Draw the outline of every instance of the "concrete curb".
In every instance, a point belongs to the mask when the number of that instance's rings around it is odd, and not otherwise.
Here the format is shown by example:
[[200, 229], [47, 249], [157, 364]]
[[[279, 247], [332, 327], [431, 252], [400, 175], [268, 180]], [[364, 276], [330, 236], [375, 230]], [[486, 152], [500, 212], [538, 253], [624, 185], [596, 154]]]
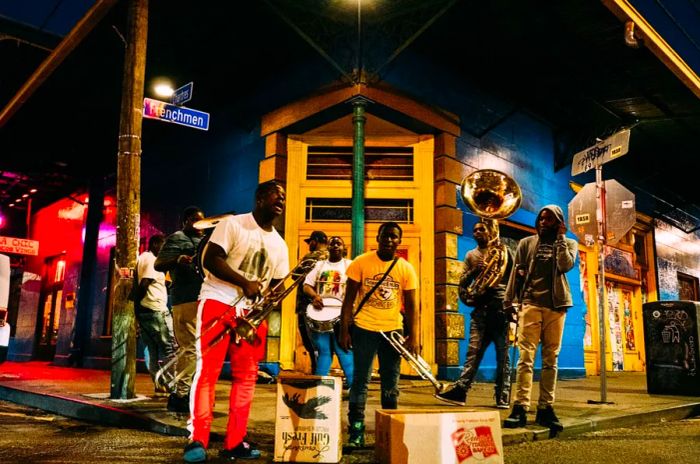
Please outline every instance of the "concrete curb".
[[[564, 430], [556, 437], [568, 438], [585, 433], [615, 428], [645, 425], [663, 422], [680, 420], [700, 415], [700, 403], [691, 403], [687, 404], [615, 417], [603, 417], [571, 422], [564, 421]], [[550, 439], [550, 430], [535, 425], [533, 428], [523, 429], [503, 433], [502, 438], [504, 446], [517, 444], [526, 442]]]
[[0, 385], [0, 399], [44, 410], [53, 413], [68, 417], [106, 426], [140, 429], [161, 434], [177, 436], [188, 436], [189, 432], [185, 428], [168, 425], [129, 411], [104, 405], [98, 405], [77, 399], [48, 394], [42, 394]]

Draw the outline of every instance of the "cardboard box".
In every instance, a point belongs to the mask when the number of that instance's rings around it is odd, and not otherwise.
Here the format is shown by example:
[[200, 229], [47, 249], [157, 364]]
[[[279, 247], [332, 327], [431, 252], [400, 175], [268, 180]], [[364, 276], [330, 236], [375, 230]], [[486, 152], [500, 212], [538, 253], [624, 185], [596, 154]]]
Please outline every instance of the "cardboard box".
[[274, 462], [285, 462], [338, 463], [342, 456], [341, 412], [342, 382], [340, 378], [330, 376], [282, 375], [278, 378], [274, 448]]
[[495, 411], [470, 411], [448, 412], [444, 409], [415, 409], [411, 410], [376, 410], [376, 429], [375, 454], [380, 464], [462, 464], [483, 463], [494, 464], [504, 462], [500, 419], [499, 413]]

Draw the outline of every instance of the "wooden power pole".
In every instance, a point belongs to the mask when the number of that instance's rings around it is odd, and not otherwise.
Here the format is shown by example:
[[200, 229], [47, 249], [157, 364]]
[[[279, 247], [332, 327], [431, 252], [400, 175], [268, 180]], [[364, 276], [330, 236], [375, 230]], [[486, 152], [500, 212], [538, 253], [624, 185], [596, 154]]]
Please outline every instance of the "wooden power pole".
[[133, 302], [127, 299], [132, 286], [133, 273], [129, 271], [135, 267], [139, 241], [140, 203], [140, 168], [142, 121], [148, 18], [148, 0], [129, 0], [127, 40], [125, 58], [122, 93], [117, 174], [117, 209], [118, 217], [116, 245], [116, 284], [113, 292], [111, 380], [110, 395], [111, 399], [127, 399], [134, 398], [136, 341], [135, 319]]

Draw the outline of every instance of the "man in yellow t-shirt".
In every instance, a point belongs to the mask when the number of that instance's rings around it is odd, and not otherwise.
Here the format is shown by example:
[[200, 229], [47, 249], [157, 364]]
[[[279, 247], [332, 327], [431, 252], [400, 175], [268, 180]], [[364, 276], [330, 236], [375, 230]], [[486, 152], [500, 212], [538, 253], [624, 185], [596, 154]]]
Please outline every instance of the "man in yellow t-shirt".
[[[377, 238], [378, 250], [359, 255], [347, 269], [346, 292], [342, 308], [340, 335], [340, 346], [346, 350], [352, 348], [354, 356], [355, 374], [349, 397], [349, 433], [348, 446], [364, 446], [364, 414], [367, 397], [367, 389], [371, 374], [374, 357], [378, 356], [381, 387], [381, 406], [385, 409], [396, 409], [398, 404], [398, 386], [401, 356], [381, 334], [396, 331], [404, 335], [406, 348], [413, 354], [419, 354], [418, 318], [416, 300], [418, 278], [412, 265], [402, 258], [396, 257], [396, 250], [402, 239], [402, 229], [396, 222], [387, 222], [380, 226]], [[362, 302], [365, 295], [371, 291], [391, 266], [395, 258], [396, 262], [379, 286], [358, 310], [353, 311], [358, 296]], [[405, 313], [406, 325], [403, 320], [402, 307]]]

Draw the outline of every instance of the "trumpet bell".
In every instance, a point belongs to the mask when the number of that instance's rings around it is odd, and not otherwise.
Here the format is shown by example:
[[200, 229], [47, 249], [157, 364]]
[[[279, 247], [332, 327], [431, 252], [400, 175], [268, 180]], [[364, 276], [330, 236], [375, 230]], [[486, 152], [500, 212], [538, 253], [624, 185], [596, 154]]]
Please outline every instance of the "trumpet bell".
[[257, 326], [253, 323], [244, 318], [238, 318], [234, 330], [238, 336], [252, 344], [255, 340], [257, 332]]
[[461, 197], [467, 206], [476, 215], [488, 219], [503, 219], [511, 215], [519, 208], [522, 198], [522, 194], [519, 186], [513, 178], [499, 171], [490, 169], [485, 169], [476, 171], [464, 178], [461, 184]]
[[209, 229], [214, 227], [222, 220], [228, 217], [232, 216], [232, 214], [224, 214], [212, 216], [199, 220], [192, 224], [193, 228], [200, 230], [204, 230]]

